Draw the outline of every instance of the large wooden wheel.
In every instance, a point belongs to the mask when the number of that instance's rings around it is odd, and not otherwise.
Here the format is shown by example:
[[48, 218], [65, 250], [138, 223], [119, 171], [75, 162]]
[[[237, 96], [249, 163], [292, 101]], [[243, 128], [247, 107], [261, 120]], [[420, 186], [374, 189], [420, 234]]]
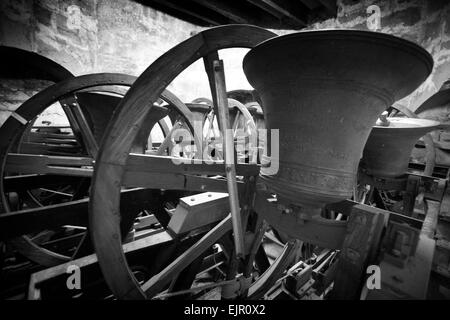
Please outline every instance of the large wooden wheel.
[[75, 76], [70, 71], [57, 63], [47, 58], [36, 53], [13, 47], [0, 46], [0, 59], [5, 62], [0, 65], [0, 77], [7, 79], [35, 79], [48, 80], [54, 82], [58, 82]]
[[[1, 227], [0, 235], [19, 252], [32, 261], [43, 266], [52, 266], [65, 262], [82, 253], [81, 242], [73, 255], [62, 254], [44, 247], [25, 234], [43, 232], [46, 226], [52, 228], [66, 224], [74, 224], [82, 222], [82, 228], [87, 226], [87, 219], [72, 217], [59, 219], [54, 216], [59, 210], [65, 212], [77, 211], [83, 207], [78, 200], [88, 195], [92, 168], [100, 141], [108, 121], [116, 106], [136, 78], [132, 76], [121, 74], [109, 74], [105, 73], [75, 77], [58, 83], [40, 92], [24, 103], [15, 112], [17, 116], [8, 119], [0, 129], [0, 161], [1, 165], [0, 204], [1, 210], [10, 213], [0, 215]], [[71, 125], [72, 134], [67, 134], [32, 131], [34, 119], [49, 106], [57, 102], [61, 104]], [[160, 119], [165, 116], [164, 107], [159, 107], [158, 119], [146, 119], [141, 135], [134, 142], [134, 151], [143, 153], [147, 138], [156, 122], [161, 125], [162, 132], [168, 135], [168, 130]], [[169, 91], [163, 91], [160, 98], [182, 117], [189, 119], [192, 115], [185, 105]], [[27, 202], [26, 206], [11, 205], [11, 194], [23, 196], [20, 202]], [[86, 206], [79, 214], [86, 217]], [[47, 205], [55, 205], [65, 203], [60, 207]]]
[[[140, 128], [139, 124], [142, 119], [152, 112], [152, 104], [177, 75], [198, 59], [203, 59], [212, 94], [215, 109], [219, 102], [226, 103], [226, 93], [216, 86], [215, 62], [219, 60], [218, 50], [233, 47], [243, 47], [250, 48], [276, 35], [271, 32], [254, 26], [232, 25], [209, 29], [200, 33], [176, 46], [163, 55], [145, 70], [132, 87], [119, 105], [100, 149], [95, 168], [90, 206], [90, 232], [104, 277], [110, 288], [117, 298], [128, 299], [151, 298], [161, 291], [183, 270], [208, 248], [232, 231], [232, 220], [230, 215], [219, 223], [184, 253], [144, 284], [139, 283], [133, 275], [129, 267], [123, 250], [120, 229], [121, 212], [120, 207], [120, 190], [130, 184], [135, 187], [162, 188], [166, 190], [177, 189], [202, 192], [207, 191], [228, 192], [227, 181], [212, 176], [225, 176], [225, 167], [222, 161], [209, 164], [190, 162], [184, 163], [170, 157], [140, 156], [130, 153], [133, 140]], [[241, 211], [244, 223], [251, 210], [255, 181], [260, 169], [256, 165], [236, 164], [237, 176], [243, 176], [244, 180], [238, 181]], [[256, 297], [263, 291], [265, 280], [271, 279], [286, 267], [286, 255], [279, 259], [266, 272], [261, 281], [257, 281], [248, 289], [249, 295]], [[256, 233], [260, 235], [254, 237], [257, 245], [251, 246], [258, 248], [261, 238], [261, 232]], [[237, 270], [229, 271], [229, 278], [234, 279]], [[290, 242], [285, 251], [292, 251], [294, 244]], [[248, 257], [253, 262], [254, 254]], [[262, 220], [255, 225], [262, 226]]]

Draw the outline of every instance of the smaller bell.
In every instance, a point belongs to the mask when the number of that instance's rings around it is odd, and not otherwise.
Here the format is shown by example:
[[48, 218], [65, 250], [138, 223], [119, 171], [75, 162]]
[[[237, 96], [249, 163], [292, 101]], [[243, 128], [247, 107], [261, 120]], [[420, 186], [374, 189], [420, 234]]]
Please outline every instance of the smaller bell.
[[437, 128], [441, 123], [431, 120], [414, 118], [386, 117], [382, 115], [373, 128], [366, 143], [363, 153], [361, 164], [361, 169], [367, 174], [371, 176], [383, 178], [397, 178], [403, 176], [407, 171], [410, 155], [413, 148], [418, 139], [427, 133]]

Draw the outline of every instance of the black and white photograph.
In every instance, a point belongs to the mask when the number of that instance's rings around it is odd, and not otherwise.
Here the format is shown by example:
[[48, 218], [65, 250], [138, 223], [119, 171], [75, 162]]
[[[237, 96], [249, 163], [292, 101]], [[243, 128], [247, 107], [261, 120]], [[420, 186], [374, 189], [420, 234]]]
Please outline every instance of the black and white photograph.
[[450, 0], [0, 0], [0, 301], [40, 301], [54, 307], [61, 301], [117, 304], [119, 300], [148, 300], [149, 307], [176, 318], [285, 319], [313, 301], [316, 311], [340, 307], [339, 301], [396, 300], [450, 300]]

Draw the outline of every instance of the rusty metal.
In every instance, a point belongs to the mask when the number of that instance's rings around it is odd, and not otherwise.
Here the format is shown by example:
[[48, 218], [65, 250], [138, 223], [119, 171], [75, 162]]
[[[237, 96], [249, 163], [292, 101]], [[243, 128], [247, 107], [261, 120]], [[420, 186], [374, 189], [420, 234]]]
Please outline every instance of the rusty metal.
[[[364, 145], [379, 114], [397, 100], [411, 93], [425, 80], [432, 70], [433, 60], [429, 53], [419, 46], [408, 41], [386, 34], [352, 30], [326, 30], [295, 33], [270, 39], [251, 49], [244, 59], [243, 66], [248, 80], [260, 94], [268, 129], [279, 129], [279, 155], [273, 154], [265, 159], [265, 163], [279, 161], [279, 171], [268, 176], [268, 169], [263, 167], [261, 175], [268, 188], [278, 195], [278, 199], [307, 209], [302, 211], [308, 215], [319, 213], [321, 208], [328, 203], [336, 202], [351, 196], [354, 185], [358, 166]], [[287, 227], [292, 231], [295, 227]]]
[[434, 130], [439, 126], [439, 122], [433, 120], [391, 117], [387, 118], [389, 125], [378, 125], [374, 126], [368, 139], [364, 149], [361, 164], [362, 169], [369, 175], [377, 177], [396, 178], [405, 175], [408, 167], [409, 159], [411, 152], [417, 140], [428, 132]]

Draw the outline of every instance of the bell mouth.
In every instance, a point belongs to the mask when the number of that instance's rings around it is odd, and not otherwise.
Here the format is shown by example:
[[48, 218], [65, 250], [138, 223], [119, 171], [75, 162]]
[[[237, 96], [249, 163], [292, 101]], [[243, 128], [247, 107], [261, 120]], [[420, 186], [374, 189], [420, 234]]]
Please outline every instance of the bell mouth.
[[[255, 78], [254, 74], [262, 73], [257, 69], [264, 70], [269, 76], [274, 68], [284, 61], [288, 64], [298, 64], [306, 66], [299, 75], [293, 77], [313, 80], [347, 82], [360, 86], [362, 90], [366, 90], [368, 86], [378, 89], [378, 94], [385, 97], [386, 102], [399, 100], [413, 92], [428, 76], [433, 68], [433, 58], [424, 48], [410, 41], [384, 33], [369, 31], [346, 29], [327, 29], [323, 30], [303, 31], [272, 38], [262, 42], [250, 50], [243, 59], [243, 69], [250, 83], [254, 86]], [[289, 71], [298, 70], [294, 65]], [[276, 83], [277, 79], [272, 79], [270, 83]]]
[[413, 118], [391, 117], [387, 117], [388, 125], [376, 125], [372, 127], [377, 130], [381, 130], [385, 129], [388, 131], [393, 131], [391, 130], [400, 131], [423, 129], [426, 130], [431, 131], [433, 127], [438, 127], [440, 124], [440, 122], [427, 119]]
[[264, 159], [260, 178], [268, 188], [284, 199], [300, 206], [320, 208], [329, 203], [341, 201], [351, 195], [357, 180], [358, 163], [371, 130], [381, 112], [419, 87], [432, 71], [433, 59], [427, 51], [412, 42], [382, 33], [341, 29], [299, 32], [272, 38], [256, 46], [247, 53], [243, 61], [243, 69], [248, 81], [257, 91], [262, 100], [267, 130], [278, 130], [278, 145], [272, 150], [273, 140], [269, 144], [271, 166], [264, 166], [269, 159]]
[[365, 146], [360, 166], [361, 173], [378, 178], [399, 179], [406, 174], [410, 155], [413, 148], [418, 139], [427, 133], [440, 127], [440, 122], [428, 119], [412, 118], [388, 117], [385, 125], [378, 125], [374, 126]]

